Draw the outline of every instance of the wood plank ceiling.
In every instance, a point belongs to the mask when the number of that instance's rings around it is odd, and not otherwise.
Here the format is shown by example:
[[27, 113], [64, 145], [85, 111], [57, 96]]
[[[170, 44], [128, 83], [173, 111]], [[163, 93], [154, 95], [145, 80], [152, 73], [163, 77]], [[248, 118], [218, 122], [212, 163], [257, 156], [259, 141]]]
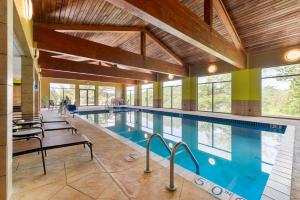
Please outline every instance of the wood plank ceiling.
[[[253, 53], [299, 44], [300, 40], [300, 0], [244, 0], [222, 0], [240, 37], [246, 51]], [[194, 65], [198, 63], [206, 63], [219, 61], [219, 59], [206, 53], [199, 49], [158, 28], [103, 0], [33, 0], [34, 12], [34, 21], [44, 23], [83, 24], [106, 25], [139, 26], [145, 27], [174, 52], [187, 65]], [[120, 48], [138, 54], [140, 53], [140, 33], [136, 32], [96, 32], [98, 33], [86, 32], [74, 33], [68, 32], [67, 34], [111, 46]], [[162, 50], [157, 43], [147, 36], [146, 43], [146, 56], [162, 60], [176, 64], [176, 60]], [[204, 0], [179, 0], [183, 4], [202, 19], [204, 14]], [[218, 16], [216, 10], [213, 13], [213, 24], [212, 28], [229, 41], [233, 42]]]

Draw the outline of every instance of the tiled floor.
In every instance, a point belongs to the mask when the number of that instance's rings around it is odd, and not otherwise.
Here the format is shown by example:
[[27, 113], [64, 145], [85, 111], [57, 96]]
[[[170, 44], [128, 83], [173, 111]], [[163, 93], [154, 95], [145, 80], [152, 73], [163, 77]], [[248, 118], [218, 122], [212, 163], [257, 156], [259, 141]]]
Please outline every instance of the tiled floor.
[[[13, 176], [13, 189], [14, 191], [12, 199], [33, 200], [37, 199], [41, 200], [48, 199], [69, 199], [73, 200], [82, 199], [108, 199], [112, 200], [133, 199], [151, 199], [155, 200], [160, 199], [176, 199], [180, 200], [191, 199], [215, 199], [210, 194], [197, 187], [192, 183], [176, 175], [177, 191], [170, 192], [164, 188], [168, 182], [168, 173], [167, 169], [152, 161], [152, 167], [153, 171], [150, 175], [143, 172], [145, 165], [145, 157], [143, 156], [132, 162], [128, 162], [123, 158], [127, 155], [134, 152], [134, 150], [91, 125], [79, 119], [68, 118], [78, 129], [80, 134], [85, 134], [90, 138], [94, 145], [94, 149], [95, 159], [91, 162], [88, 148], [84, 149], [83, 146], [69, 147], [63, 149], [49, 150], [46, 157], [47, 175], [43, 175], [43, 173], [40, 156], [36, 153], [24, 156], [15, 157], [13, 163], [14, 167]], [[60, 134], [71, 134], [71, 132], [66, 131], [49, 133], [49, 135]], [[55, 114], [50, 111], [45, 114], [50, 115]]]

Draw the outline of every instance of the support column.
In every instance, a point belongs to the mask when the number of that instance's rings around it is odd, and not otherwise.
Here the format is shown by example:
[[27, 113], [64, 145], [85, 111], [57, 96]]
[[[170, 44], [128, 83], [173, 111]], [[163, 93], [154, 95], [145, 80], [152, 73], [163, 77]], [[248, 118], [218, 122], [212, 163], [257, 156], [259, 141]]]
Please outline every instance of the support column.
[[95, 105], [98, 106], [99, 104], [99, 89], [97, 88], [99, 88], [98, 84], [96, 85], [95, 86]]
[[76, 84], [75, 87], [75, 105], [80, 106], [80, 95], [79, 84]]
[[182, 84], [182, 108], [183, 110], [196, 111], [197, 109], [197, 77], [187, 77], [183, 79]]
[[13, 1], [9, 0], [2, 0], [0, 4], [0, 95], [0, 160], [0, 199], [9, 199], [12, 191], [12, 140], [11, 136], [12, 124], [13, 98], [13, 15], [12, 17], [13, 9]]
[[163, 98], [162, 100], [163, 94], [163, 83], [161, 81], [153, 83], [153, 107], [156, 108], [162, 108], [163, 106]]
[[35, 75], [35, 71], [33, 63], [33, 59], [28, 57], [22, 57], [22, 69], [21, 67], [22, 75], [21, 73], [22, 78], [21, 97], [22, 101], [21, 102], [21, 108], [22, 112], [27, 113], [34, 113], [35, 106], [35, 102], [34, 98], [35, 96], [34, 91]]
[[261, 68], [255, 68], [253, 69], [249, 69], [237, 71], [232, 73], [232, 114], [240, 115], [255, 116], [261, 116]]
[[141, 106], [142, 105], [141, 96], [141, 84], [137, 84], [135, 87], [135, 105], [137, 106]]

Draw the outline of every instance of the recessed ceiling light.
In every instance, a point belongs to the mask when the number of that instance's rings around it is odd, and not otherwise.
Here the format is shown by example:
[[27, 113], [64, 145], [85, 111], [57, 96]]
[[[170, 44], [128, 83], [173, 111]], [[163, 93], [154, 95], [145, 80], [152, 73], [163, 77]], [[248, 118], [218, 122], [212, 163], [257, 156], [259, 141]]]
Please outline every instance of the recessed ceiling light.
[[148, 83], [147, 79], [146, 81], [145, 79], [144, 83]]
[[295, 49], [293, 50], [288, 51], [285, 55], [285, 59], [290, 62], [292, 62], [296, 61], [300, 59], [300, 50]]
[[174, 76], [173, 74], [169, 74], [168, 77], [169, 80], [171, 80], [175, 77]]
[[217, 70], [217, 66], [213, 64], [212, 64], [208, 66], [208, 72], [211, 73], [215, 73]]

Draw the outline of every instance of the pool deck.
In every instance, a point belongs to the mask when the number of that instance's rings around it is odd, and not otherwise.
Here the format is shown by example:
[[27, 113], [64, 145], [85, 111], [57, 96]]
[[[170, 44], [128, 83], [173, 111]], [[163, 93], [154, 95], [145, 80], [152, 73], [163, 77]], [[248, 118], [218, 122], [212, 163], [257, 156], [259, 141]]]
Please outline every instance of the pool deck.
[[[40, 156], [35, 153], [23, 156], [14, 157], [13, 162], [13, 194], [12, 199], [32, 200], [39, 199], [53, 199], [57, 200], [76, 199], [118, 200], [133, 199], [175, 199], [179, 200], [196, 199], [215, 199], [212, 195], [186, 180], [181, 177], [176, 175], [177, 191], [173, 192], [169, 192], [165, 187], [168, 183], [168, 170], [154, 161], [150, 162], [153, 172], [149, 174], [144, 174], [145, 160], [145, 156], [141, 155], [137, 160], [130, 162], [126, 161], [124, 157], [131, 153], [139, 153], [125, 144], [114, 138], [92, 125], [78, 118], [67, 118], [78, 130], [79, 134], [84, 134], [89, 137], [93, 144], [95, 159], [91, 162], [88, 148], [84, 149], [83, 146], [69, 147], [62, 149], [51, 150], [47, 151], [46, 163], [47, 167], [47, 175], [43, 175], [42, 165]], [[50, 135], [61, 134], [71, 134], [71, 132], [65, 131], [57, 131], [52, 133], [46, 133]], [[54, 110], [42, 112], [46, 117], [56, 114]]]
[[[94, 144], [94, 149], [95, 159], [91, 162], [88, 151], [82, 147], [69, 147], [64, 149], [50, 150], [46, 159], [47, 169], [47, 175], [43, 175], [40, 157], [36, 154], [32, 154], [25, 156], [15, 157], [13, 163], [14, 168], [13, 175], [13, 185], [14, 191], [12, 199], [121, 199], [215, 199], [214, 197], [191, 182], [177, 175], [176, 174], [177, 191], [170, 192], [164, 188], [168, 183], [168, 169], [155, 161], [151, 161], [153, 171], [150, 175], [143, 172], [145, 165], [145, 156], [139, 152], [103, 131], [79, 118], [67, 118], [78, 129], [80, 134], [84, 134], [88, 136]], [[287, 156], [293, 158], [292, 177], [292, 185], [286, 185], [285, 190], [293, 190], [289, 199], [300, 199], [300, 120], [288, 120], [260, 117], [255, 117], [236, 116], [228, 114], [208, 113], [204, 113], [196, 112], [200, 115], [236, 119], [251, 121], [257, 121], [269, 123], [295, 126], [296, 130], [296, 135], [294, 149], [294, 156]], [[130, 162], [126, 161], [124, 157], [131, 153], [135, 153], [140, 155], [137, 160]], [[55, 111], [43, 111], [44, 115], [48, 116], [55, 115]], [[70, 132], [64, 131], [51, 133], [51, 135], [58, 134], [71, 134]], [[278, 176], [283, 178], [287, 175], [279, 172]], [[275, 191], [275, 193], [281, 197], [281, 191]], [[278, 199], [276, 198], [271, 198], [265, 197], [265, 199]], [[191, 114], [195, 114], [195, 112], [190, 112]]]

